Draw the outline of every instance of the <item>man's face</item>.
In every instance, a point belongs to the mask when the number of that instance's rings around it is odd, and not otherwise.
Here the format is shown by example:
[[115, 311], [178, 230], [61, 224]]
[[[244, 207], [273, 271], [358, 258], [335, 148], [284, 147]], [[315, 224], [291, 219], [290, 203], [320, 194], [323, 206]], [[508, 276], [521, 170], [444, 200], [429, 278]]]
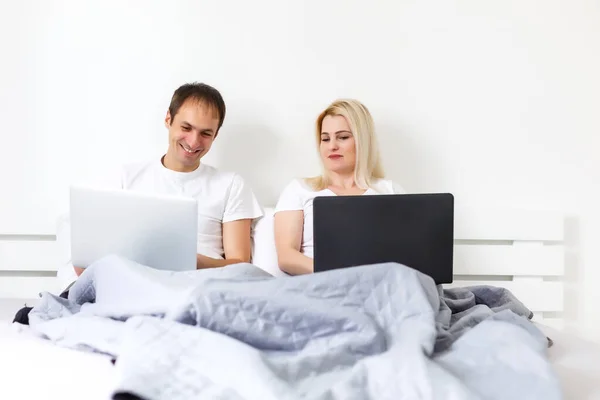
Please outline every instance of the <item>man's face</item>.
[[219, 119], [216, 110], [201, 102], [190, 100], [186, 100], [173, 118], [168, 111], [165, 120], [165, 124], [169, 132], [169, 147], [167, 152], [169, 163], [169, 168], [182, 172], [189, 172], [194, 170], [199, 166], [200, 160], [209, 151], [216, 136], [219, 123]]

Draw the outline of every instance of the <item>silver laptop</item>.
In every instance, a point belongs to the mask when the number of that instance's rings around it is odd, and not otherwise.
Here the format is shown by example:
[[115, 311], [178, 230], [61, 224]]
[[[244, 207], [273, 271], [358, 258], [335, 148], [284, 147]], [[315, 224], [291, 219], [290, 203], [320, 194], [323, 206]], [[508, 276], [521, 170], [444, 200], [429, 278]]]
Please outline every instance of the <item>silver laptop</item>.
[[142, 193], [132, 191], [78, 187], [72, 186], [70, 192], [71, 248], [72, 264], [77, 267], [85, 268], [102, 257], [113, 254], [156, 269], [179, 271], [196, 270], [198, 208], [196, 200], [191, 198]]

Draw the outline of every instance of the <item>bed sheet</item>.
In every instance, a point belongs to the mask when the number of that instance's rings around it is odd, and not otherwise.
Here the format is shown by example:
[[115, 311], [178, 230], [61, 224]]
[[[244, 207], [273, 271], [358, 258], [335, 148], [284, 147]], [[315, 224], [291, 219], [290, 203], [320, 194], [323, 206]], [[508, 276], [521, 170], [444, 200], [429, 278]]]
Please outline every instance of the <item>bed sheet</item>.
[[[108, 358], [100, 355], [79, 352], [58, 347], [34, 336], [28, 332], [28, 328], [5, 320], [0, 323], [0, 374], [2, 378], [0, 386], [0, 398], [37, 398], [66, 400], [71, 399], [109, 399], [111, 390], [116, 381], [115, 369]], [[600, 345], [558, 330], [537, 324], [555, 343], [549, 350], [549, 357], [561, 382], [565, 399], [590, 400], [600, 399]]]
[[564, 399], [589, 400], [600, 400], [600, 344], [583, 339], [575, 335], [539, 324], [537, 325], [549, 337], [553, 340], [554, 344], [549, 350], [549, 358], [561, 382], [564, 395]]
[[53, 345], [28, 333], [28, 329], [20, 324], [14, 324], [3, 320], [0, 324], [0, 399], [21, 399], [76, 400], [84, 399], [103, 400], [110, 399], [111, 389], [114, 385], [116, 376], [114, 368], [109, 358], [104, 356], [88, 353], [78, 352]]

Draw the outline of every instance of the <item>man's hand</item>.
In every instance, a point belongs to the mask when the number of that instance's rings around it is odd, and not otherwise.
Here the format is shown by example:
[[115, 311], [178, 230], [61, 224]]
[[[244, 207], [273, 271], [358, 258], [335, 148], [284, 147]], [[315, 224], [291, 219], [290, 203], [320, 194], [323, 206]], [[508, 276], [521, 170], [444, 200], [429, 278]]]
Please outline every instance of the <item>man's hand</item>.
[[228, 265], [246, 262], [238, 259], [217, 259], [209, 257], [199, 254], [197, 254], [197, 269], [220, 268]]

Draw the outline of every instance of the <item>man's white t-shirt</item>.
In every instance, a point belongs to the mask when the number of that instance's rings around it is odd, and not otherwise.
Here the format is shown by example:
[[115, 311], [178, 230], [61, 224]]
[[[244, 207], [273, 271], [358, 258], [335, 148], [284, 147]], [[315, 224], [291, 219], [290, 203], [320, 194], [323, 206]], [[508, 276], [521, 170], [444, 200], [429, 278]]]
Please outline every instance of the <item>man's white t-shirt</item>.
[[[224, 251], [222, 237], [222, 223], [243, 219], [255, 219], [263, 216], [263, 212], [252, 190], [238, 174], [231, 172], [223, 172], [211, 166], [201, 163], [197, 169], [191, 172], [176, 172], [165, 167], [160, 159], [149, 162], [124, 165], [121, 172], [120, 183], [115, 183], [115, 189], [118, 185], [123, 189], [149, 193], [181, 195], [195, 198], [198, 203], [198, 228], [197, 253], [213, 258], [224, 259]], [[76, 280], [77, 276], [70, 261], [60, 267], [58, 274], [62, 290]], [[68, 221], [63, 221], [62, 231], [63, 240], [68, 238], [70, 230]], [[65, 251], [70, 252], [70, 243], [65, 245]]]
[[[313, 236], [313, 201], [315, 197], [322, 196], [337, 196], [334, 192], [329, 189], [318, 191], [313, 191], [303, 179], [295, 179], [286, 186], [281, 194], [274, 211], [276, 213], [282, 211], [295, 211], [302, 210], [304, 214], [303, 232], [300, 252], [308, 257], [313, 258], [314, 251]], [[396, 194], [405, 194], [406, 192], [402, 187], [390, 180], [384, 179], [380, 179], [373, 182], [371, 186], [363, 195]]]
[[224, 252], [222, 238], [222, 224], [240, 219], [255, 219], [262, 216], [263, 212], [252, 190], [238, 174], [231, 172], [223, 172], [211, 166], [201, 163], [197, 169], [191, 172], [179, 172], [168, 169], [163, 165], [161, 159], [147, 163], [126, 165], [123, 169], [121, 185], [123, 189], [149, 193], [179, 195], [195, 198], [198, 202], [198, 232], [197, 249], [198, 253], [212, 258], [224, 259]]

